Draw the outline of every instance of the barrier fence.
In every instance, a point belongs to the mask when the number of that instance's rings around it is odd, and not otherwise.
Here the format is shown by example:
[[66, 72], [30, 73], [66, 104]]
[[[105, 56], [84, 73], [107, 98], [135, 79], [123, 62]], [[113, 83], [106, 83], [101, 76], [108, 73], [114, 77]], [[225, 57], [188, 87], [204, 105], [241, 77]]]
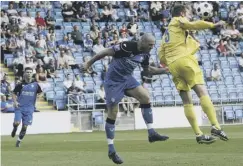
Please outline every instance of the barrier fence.
[[[94, 93], [89, 94], [84, 94], [68, 95], [68, 109], [72, 115], [73, 124], [81, 131], [87, 131], [96, 129], [98, 126], [98, 129], [104, 129], [104, 122], [106, 115], [105, 107], [105, 103], [96, 103], [98, 94]], [[243, 91], [243, 89], [237, 89], [217, 90], [219, 89], [208, 90], [212, 100], [214, 104], [218, 119], [221, 124], [243, 124], [243, 94], [241, 97], [240, 95]], [[161, 125], [157, 124], [158, 128], [169, 127], [186, 127], [189, 125], [185, 118], [184, 113], [183, 105], [178, 92], [174, 90], [172, 91], [150, 92], [151, 99], [151, 103], [153, 108], [154, 116], [165, 117], [169, 118], [170, 117], [175, 116], [177, 120], [166, 125]], [[129, 117], [123, 116], [118, 118], [119, 124], [121, 130], [132, 130], [136, 129], [141, 128], [141, 124], [138, 124], [138, 121], [142, 120], [140, 116], [140, 112], [138, 107], [139, 103], [135, 99], [131, 102], [120, 102], [119, 105], [126, 104], [135, 104], [134, 110], [127, 110], [128, 112], [132, 112]], [[199, 113], [197, 113], [197, 117], [201, 123], [199, 123], [201, 126], [210, 125], [208, 120], [206, 116], [202, 110], [200, 106], [200, 100], [195, 93], [192, 93], [192, 100], [195, 106], [195, 111]], [[119, 107], [119, 112], [123, 112], [122, 107]], [[99, 106], [103, 106], [103, 108], [99, 108]], [[227, 95], [224, 94], [227, 92]], [[122, 123], [124, 127], [122, 127]]]

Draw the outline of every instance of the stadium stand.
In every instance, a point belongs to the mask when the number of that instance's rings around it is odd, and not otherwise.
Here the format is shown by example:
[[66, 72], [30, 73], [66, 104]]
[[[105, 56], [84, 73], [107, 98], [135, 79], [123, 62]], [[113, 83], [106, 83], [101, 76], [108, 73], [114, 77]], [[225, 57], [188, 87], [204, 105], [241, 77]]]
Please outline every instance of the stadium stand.
[[[66, 105], [68, 101], [67, 93], [72, 85], [72, 91], [81, 93], [81, 96], [72, 96], [75, 101], [80, 104], [82, 109], [94, 109], [97, 97], [92, 94], [97, 93], [103, 81], [105, 74], [106, 68], [111, 59], [104, 59], [95, 63], [88, 73], [83, 73], [79, 70], [79, 66], [89, 58], [99, 51], [114, 44], [127, 40], [136, 40], [142, 32], [151, 33], [156, 37], [156, 43], [154, 48], [151, 52], [151, 62], [157, 66], [161, 65], [157, 58], [157, 53], [163, 33], [170, 20], [171, 16], [169, 10], [175, 2], [147, 2], [143, 1], [139, 2], [121, 2], [117, 1], [103, 2], [71, 2], [66, 3], [57, 1], [51, 2], [47, 1], [15, 2], [1, 1], [1, 59], [3, 64], [1, 64], [2, 72], [7, 73], [10, 77], [8, 81], [13, 83], [15, 77], [22, 78], [23, 69], [27, 66], [32, 66], [39, 77], [38, 81], [43, 85], [44, 95], [44, 99], [39, 99], [37, 108], [42, 105], [43, 110], [52, 110], [53, 106], [58, 110], [67, 110]], [[222, 29], [218, 29], [195, 32], [195, 36], [201, 44], [201, 49], [196, 55], [201, 65], [212, 100], [215, 104], [224, 103], [243, 103], [243, 73], [240, 69], [240, 62], [242, 58], [243, 46], [242, 34], [243, 30], [243, 3], [239, 1], [237, 2], [227, 2], [222, 1], [213, 3], [215, 14], [211, 21], [215, 22], [221, 19], [227, 21], [228, 25]], [[157, 77], [155, 82], [145, 85], [150, 91], [154, 91], [151, 95], [154, 106], [161, 106], [166, 105], [170, 106], [183, 104], [175, 88], [170, 75], [162, 75]], [[243, 105], [233, 107], [229, 106], [224, 107], [225, 117], [229, 120], [243, 118]], [[210, 80], [213, 67], [216, 62], [221, 76], [219, 80]], [[140, 72], [141, 68], [137, 68], [134, 73], [134, 77], [142, 83]], [[193, 97], [196, 104], [199, 100], [194, 92]], [[193, 2], [182, 2], [193, 7]], [[192, 20], [200, 19], [194, 14]], [[44, 67], [44, 71], [40, 74], [40, 67]], [[94, 121], [98, 125], [100, 121]], [[52, 103], [51, 107], [48, 102]]]

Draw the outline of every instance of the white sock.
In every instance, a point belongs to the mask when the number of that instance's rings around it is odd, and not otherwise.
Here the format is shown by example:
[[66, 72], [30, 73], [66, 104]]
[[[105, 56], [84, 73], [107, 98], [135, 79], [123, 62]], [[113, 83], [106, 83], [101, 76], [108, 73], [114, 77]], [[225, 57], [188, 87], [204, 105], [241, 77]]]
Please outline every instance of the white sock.
[[114, 142], [114, 140], [112, 139], [107, 139], [108, 145], [111, 144], [115, 143]]
[[18, 141], [23, 141], [19, 138], [18, 136]]
[[148, 130], [153, 128], [153, 124], [151, 123], [146, 124], [147, 126], [147, 128]]

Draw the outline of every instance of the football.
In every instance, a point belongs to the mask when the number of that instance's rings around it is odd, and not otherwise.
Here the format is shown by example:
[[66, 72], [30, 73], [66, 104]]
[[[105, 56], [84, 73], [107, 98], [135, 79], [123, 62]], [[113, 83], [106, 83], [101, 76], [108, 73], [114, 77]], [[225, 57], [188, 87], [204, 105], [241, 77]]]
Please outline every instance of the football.
[[205, 19], [209, 18], [213, 16], [213, 7], [210, 3], [206, 2], [201, 2], [203, 3], [199, 3], [196, 7], [196, 11], [197, 15], [203, 19]]

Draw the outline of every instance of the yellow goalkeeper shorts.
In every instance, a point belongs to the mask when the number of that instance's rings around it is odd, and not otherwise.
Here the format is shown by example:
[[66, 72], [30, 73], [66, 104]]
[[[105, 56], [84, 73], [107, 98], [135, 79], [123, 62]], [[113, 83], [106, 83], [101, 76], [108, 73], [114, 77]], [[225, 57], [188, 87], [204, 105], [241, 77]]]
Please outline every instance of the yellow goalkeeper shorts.
[[191, 56], [186, 56], [178, 59], [170, 64], [169, 65], [169, 70], [171, 73], [173, 77], [173, 82], [174, 82], [177, 89], [177, 90], [190, 91], [192, 87], [198, 84], [205, 84], [203, 74], [198, 64], [198, 62], [195, 56], [193, 55], [189, 55]]

